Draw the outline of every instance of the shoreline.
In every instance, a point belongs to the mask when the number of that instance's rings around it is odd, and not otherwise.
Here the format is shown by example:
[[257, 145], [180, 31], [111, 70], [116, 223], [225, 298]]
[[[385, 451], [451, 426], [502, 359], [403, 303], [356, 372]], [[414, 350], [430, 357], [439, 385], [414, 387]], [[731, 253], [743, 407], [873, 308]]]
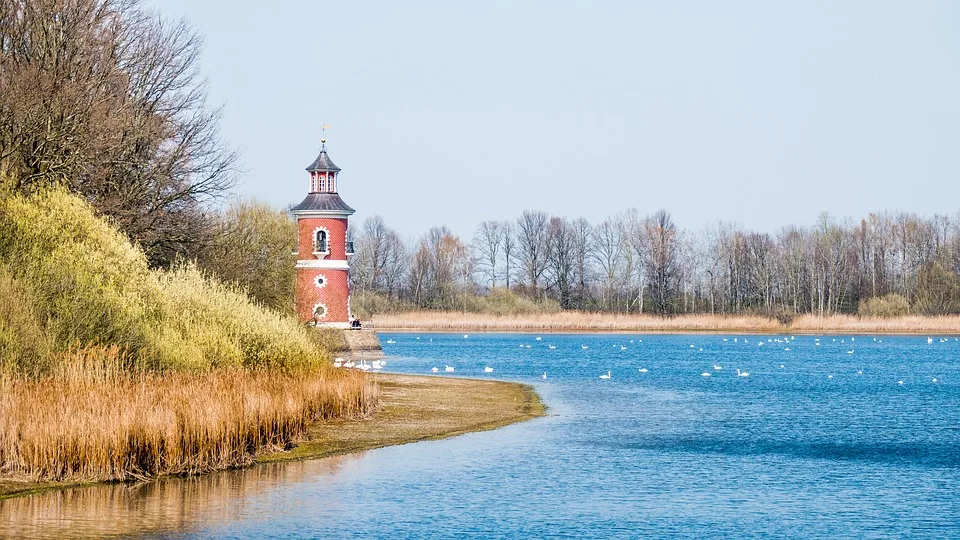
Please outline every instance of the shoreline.
[[960, 335], [960, 315], [928, 316], [913, 315], [887, 318], [850, 315], [831, 315], [827, 316], [799, 315], [787, 320], [751, 315], [680, 315], [667, 317], [645, 314], [617, 314], [570, 312], [518, 315], [490, 315], [460, 312], [419, 312], [383, 314], [372, 318], [370, 327], [379, 332], [414, 333], [533, 333], [556, 334], [560, 333], [581, 334], [587, 333], [610, 334], [709, 334], [806, 335]]
[[[514, 382], [438, 376], [379, 373], [371, 375], [380, 387], [382, 408], [370, 418], [357, 420], [340, 420], [317, 423], [309, 426], [307, 438], [289, 449], [258, 455], [249, 467], [256, 467], [263, 464], [320, 459], [396, 445], [449, 438], [469, 433], [487, 431], [544, 416], [547, 409], [531, 385]], [[113, 483], [109, 482], [27, 482], [19, 480], [0, 479], [0, 501], [55, 490]], [[150, 482], [168, 477], [160, 476], [144, 480]], [[213, 471], [204, 475], [215, 474], [221, 471]]]
[[626, 330], [612, 330], [591, 328], [551, 329], [544, 330], [528, 329], [512, 329], [502, 328], [480, 329], [465, 327], [435, 328], [401, 327], [377, 327], [376, 332], [399, 334], [458, 334], [462, 333], [481, 334], [504, 334], [581, 335], [585, 334], [608, 335], [729, 335], [737, 334], [770, 336], [797, 335], [811, 336], [816, 335], [834, 336], [851, 335], [857, 336], [872, 335], [894, 336], [898, 335], [911, 336], [960, 336], [960, 330], [946, 332], [931, 330], [924, 331], [920, 330], [905, 331], [886, 330], [880, 331], [835, 329], [831, 330], [795, 330], [785, 329], [781, 331], [739, 328], [706, 330], [700, 329], [688, 329], [652, 330], [648, 329]]

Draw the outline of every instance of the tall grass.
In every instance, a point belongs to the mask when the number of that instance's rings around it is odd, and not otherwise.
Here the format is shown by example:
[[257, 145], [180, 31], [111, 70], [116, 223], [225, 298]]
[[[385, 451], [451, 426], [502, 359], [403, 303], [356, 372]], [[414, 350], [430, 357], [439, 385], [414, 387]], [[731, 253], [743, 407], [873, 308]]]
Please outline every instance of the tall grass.
[[325, 369], [259, 369], [229, 368], [199, 372], [163, 372], [129, 369], [131, 361], [116, 347], [78, 350], [62, 354], [54, 371], [32, 379], [8, 374], [0, 377], [0, 471], [4, 476], [33, 480], [125, 480], [163, 474], [191, 474], [248, 464], [261, 450], [282, 448], [303, 437], [309, 422], [338, 418], [357, 418], [367, 415], [376, 407], [378, 391], [360, 372]]
[[666, 317], [637, 314], [628, 315], [567, 311], [556, 313], [503, 316], [453, 312], [420, 311], [377, 315], [372, 320], [373, 326], [382, 330], [539, 332], [575, 332], [584, 331], [607, 332], [742, 332], [774, 333], [779, 332], [870, 333], [960, 333], [960, 316], [927, 317], [923, 316], [879, 317], [862, 317], [850, 315], [818, 316], [808, 315], [798, 316], [785, 325], [777, 319], [751, 315], [721, 315], [697, 314]]
[[207, 277], [188, 263], [167, 271], [149, 269], [144, 253], [94, 212], [85, 201], [59, 190], [27, 196], [0, 194], [0, 472], [2, 476], [38, 480], [124, 480], [162, 474], [194, 473], [248, 464], [259, 451], [284, 447], [304, 436], [308, 422], [365, 416], [378, 406], [378, 389], [361, 373], [333, 369], [323, 343], [330, 340], [290, 318], [251, 302], [244, 292]]

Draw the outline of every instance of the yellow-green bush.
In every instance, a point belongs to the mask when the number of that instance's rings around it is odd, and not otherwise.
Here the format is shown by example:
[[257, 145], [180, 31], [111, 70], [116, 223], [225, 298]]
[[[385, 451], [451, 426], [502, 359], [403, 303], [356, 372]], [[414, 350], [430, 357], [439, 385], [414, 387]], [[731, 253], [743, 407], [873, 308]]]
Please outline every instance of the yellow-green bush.
[[301, 366], [319, 363], [323, 354], [307, 331], [293, 320], [251, 302], [243, 292], [208, 278], [190, 264], [167, 271], [149, 269], [144, 253], [101, 217], [97, 217], [85, 201], [58, 189], [29, 196], [11, 195], [0, 198], [0, 262], [8, 268], [12, 278], [23, 284], [16, 290], [31, 292], [35, 312], [44, 323], [48, 342], [59, 351], [74, 345], [120, 345], [148, 367], [169, 368], [207, 368], [225, 365], [260, 366]]
[[888, 294], [883, 296], [873, 297], [861, 300], [858, 306], [858, 314], [862, 316], [887, 317], [896, 317], [905, 315], [910, 312], [910, 305], [906, 298], [898, 294]]
[[35, 309], [35, 301], [31, 291], [27, 290], [23, 283], [13, 277], [8, 268], [0, 265], [0, 371], [12, 371], [31, 374], [43, 371], [50, 349], [48, 337]]

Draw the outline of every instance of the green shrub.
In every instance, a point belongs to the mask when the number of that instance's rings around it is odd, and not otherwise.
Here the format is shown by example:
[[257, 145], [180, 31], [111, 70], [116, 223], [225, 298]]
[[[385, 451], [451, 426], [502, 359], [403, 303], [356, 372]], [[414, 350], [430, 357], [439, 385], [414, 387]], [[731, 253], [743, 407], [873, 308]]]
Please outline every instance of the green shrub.
[[35, 309], [35, 300], [32, 293], [19, 281], [13, 277], [8, 268], [0, 266], [0, 371], [34, 374], [44, 370], [50, 349], [48, 337]]
[[888, 294], [883, 296], [867, 298], [860, 301], [858, 308], [858, 314], [862, 316], [885, 317], [896, 317], [905, 315], [910, 312], [910, 306], [908, 301], [902, 296], [898, 294]]
[[90, 206], [81, 199], [58, 190], [28, 196], [10, 196], [0, 199], [0, 263], [5, 263], [12, 277], [22, 284], [20, 291], [29, 291], [33, 310], [45, 322], [46, 340], [60, 350], [76, 345], [121, 346], [147, 367], [205, 369], [224, 365], [245, 366], [300, 366], [317, 364], [325, 356], [304, 328], [294, 320], [252, 302], [243, 291], [209, 278], [189, 263], [167, 271], [149, 269], [143, 252], [103, 219], [96, 216]]

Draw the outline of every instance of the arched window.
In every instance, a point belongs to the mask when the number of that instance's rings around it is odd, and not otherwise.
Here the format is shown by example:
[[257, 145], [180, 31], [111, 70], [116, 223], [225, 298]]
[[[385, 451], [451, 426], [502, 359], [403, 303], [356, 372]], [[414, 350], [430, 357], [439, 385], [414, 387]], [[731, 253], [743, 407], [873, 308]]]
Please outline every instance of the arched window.
[[314, 246], [314, 252], [320, 253], [324, 253], [328, 252], [328, 235], [326, 230], [321, 229], [321, 230], [316, 231]]
[[335, 174], [333, 173], [328, 173], [328, 180], [327, 191], [330, 192], [334, 192], [336, 191], [335, 184]]

